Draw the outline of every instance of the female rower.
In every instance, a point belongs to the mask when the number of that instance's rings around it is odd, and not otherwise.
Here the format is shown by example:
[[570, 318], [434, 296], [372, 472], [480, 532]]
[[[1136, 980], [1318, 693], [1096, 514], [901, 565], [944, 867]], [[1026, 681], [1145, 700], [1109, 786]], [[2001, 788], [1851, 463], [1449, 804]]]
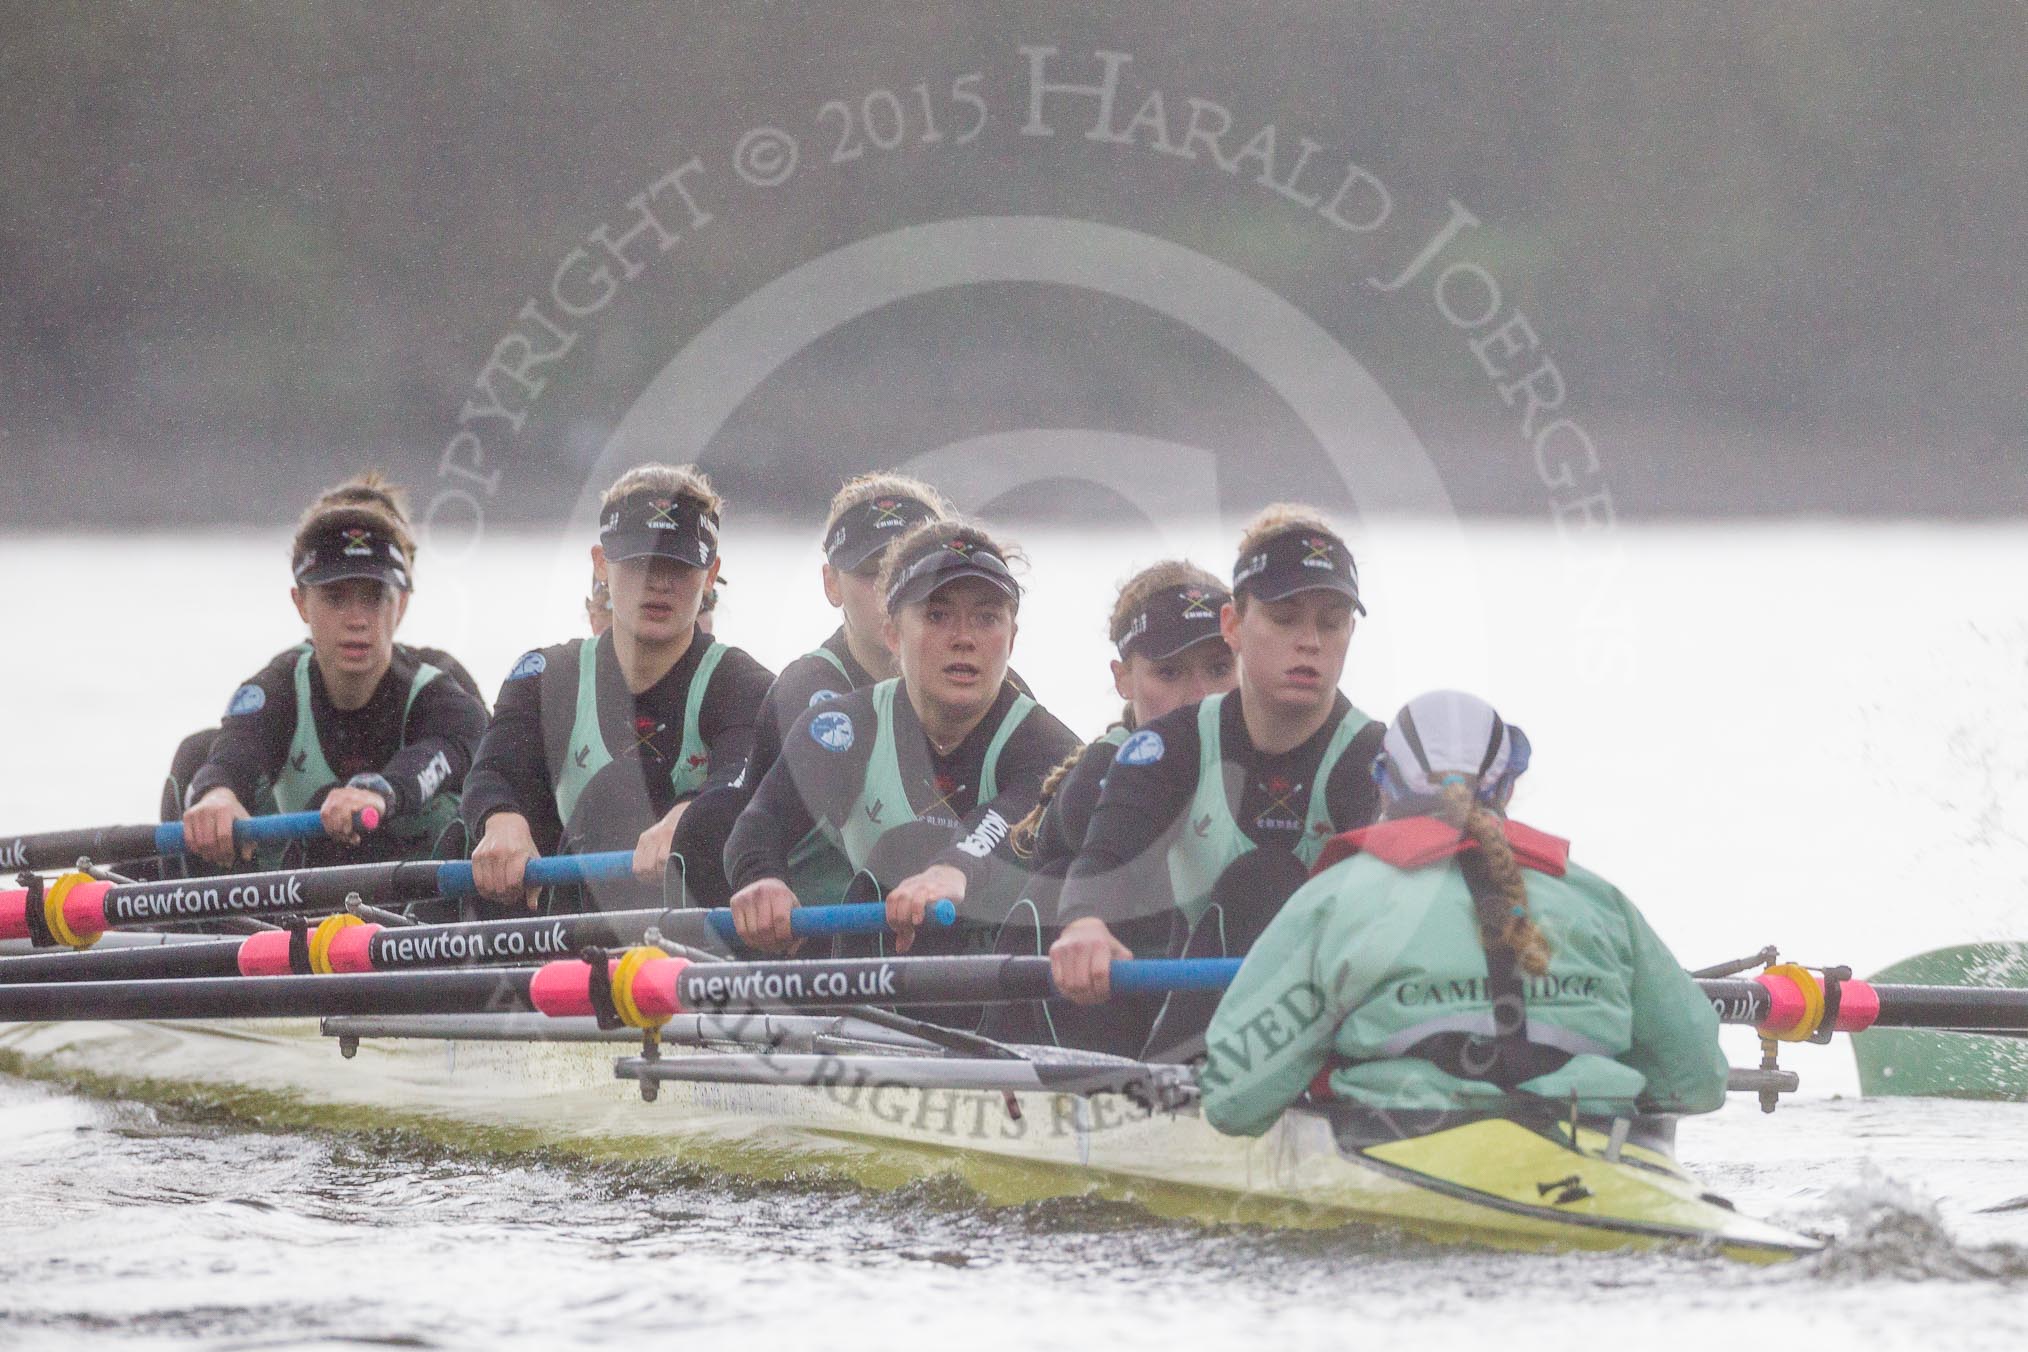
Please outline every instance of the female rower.
[[1013, 849], [1031, 860], [1036, 876], [1060, 878], [1083, 842], [1104, 778], [1118, 750], [1134, 731], [1178, 708], [1236, 687], [1236, 660], [1220, 629], [1220, 615], [1231, 594], [1210, 573], [1186, 561], [1165, 561], [1141, 570], [1119, 589], [1109, 622], [1109, 634], [1119, 656], [1110, 664], [1116, 693], [1125, 701], [1120, 722], [1062, 763], [1043, 784], [1043, 803], [1013, 830]]
[[[780, 755], [783, 740], [796, 718], [812, 705], [898, 674], [896, 663], [883, 638], [885, 612], [877, 577], [888, 547], [922, 521], [948, 519], [953, 513], [941, 494], [921, 481], [896, 473], [874, 473], [849, 479], [833, 498], [824, 527], [821, 579], [827, 601], [841, 612], [841, 624], [821, 645], [786, 665], [768, 690], [755, 723], [753, 746], [745, 771], [726, 789], [701, 796], [691, 812], [700, 847], [688, 862], [693, 895], [700, 904], [725, 905], [731, 891], [723, 870], [723, 849], [737, 820]], [[853, 875], [843, 856], [815, 831], [792, 852], [790, 883], [799, 895], [824, 904], [839, 900]]]
[[[1015, 827], [1007, 846], [1033, 873], [1024, 901], [1010, 918], [999, 944], [1002, 951], [1024, 954], [1042, 953], [1058, 933], [1052, 924], [1063, 876], [1084, 840], [1106, 775], [1118, 750], [1133, 732], [1177, 709], [1236, 687], [1236, 659], [1221, 630], [1220, 615], [1231, 594], [1212, 574], [1186, 561], [1165, 561], [1141, 570], [1120, 588], [1109, 621], [1109, 636], [1119, 656], [1110, 664], [1116, 691], [1125, 702], [1121, 718], [1104, 736], [1073, 753], [1043, 782], [1043, 802]], [[1072, 1005], [1045, 1012], [1042, 1004], [998, 1006], [988, 1017], [988, 1030], [1003, 1041], [1048, 1042], [1131, 1055], [1138, 1052], [1159, 1009], [1159, 997], [1121, 997], [1098, 1007]], [[1158, 912], [1147, 918], [1122, 918], [1118, 933], [1129, 946], [1163, 952], [1170, 940], [1170, 916]]]
[[[1368, 770], [1384, 732], [1338, 690], [1357, 613], [1364, 612], [1351, 551], [1320, 514], [1306, 507], [1279, 504], [1262, 512], [1243, 532], [1230, 600], [1220, 611], [1221, 632], [1239, 660], [1238, 688], [1154, 720], [1124, 741], [1104, 779], [1100, 798], [1058, 899], [1061, 933], [1049, 951], [1056, 986], [1072, 1002], [1096, 1004], [1109, 998], [1109, 962], [1132, 955], [1120, 929], [1142, 941], [1166, 929], [1168, 954], [1241, 954], [1304, 875], [1331, 834], [1373, 821], [1379, 800]], [[1160, 1055], [1189, 1055], [1212, 1006], [1203, 1000], [1172, 998], [1148, 1048]], [[1115, 1048], [1135, 1030], [1125, 1028], [1109, 1040]]]
[[647, 464], [623, 474], [603, 495], [599, 543], [591, 549], [595, 575], [610, 588], [612, 625], [604, 634], [529, 652], [520, 658], [504, 683], [467, 785], [463, 814], [478, 844], [471, 857], [480, 894], [499, 902], [537, 898], [522, 887], [527, 862], [545, 852], [633, 849], [635, 878], [659, 885], [670, 856], [690, 849], [680, 830], [687, 806], [700, 790], [735, 778], [751, 746], [754, 719], [772, 674], [745, 653], [716, 641], [698, 627], [699, 606], [717, 579], [720, 498], [696, 467]]
[[1702, 1112], [1721, 1106], [1728, 1077], [1713, 1007], [1624, 894], [1568, 859], [1569, 843], [1505, 818], [1506, 807], [1529, 754], [1526, 737], [1475, 696], [1437, 691], [1412, 700], [1397, 716], [1375, 770], [1387, 803], [1383, 822], [1332, 841], [1316, 877], [1292, 897], [1251, 950], [1213, 1018], [1202, 1077], [1204, 1116], [1223, 1132], [1258, 1135], [1307, 1089], [1383, 1110], [1495, 1110], [1518, 1094], [1582, 1112], [1625, 1116], [1635, 1111]]
[[[233, 846], [233, 823], [256, 812], [319, 810], [327, 839], [307, 853], [314, 864], [429, 856], [457, 817], [460, 790], [487, 718], [483, 702], [464, 668], [443, 653], [394, 643], [410, 599], [415, 548], [399, 491], [371, 471], [324, 493], [302, 517], [291, 544], [294, 603], [309, 640], [280, 654], [234, 692], [219, 731], [186, 739], [171, 773], [189, 848], [213, 866], [228, 867], [254, 851]], [[361, 837], [354, 818], [368, 808], [382, 816], [379, 828]]]
[[792, 884], [791, 853], [815, 829], [842, 853], [853, 871], [869, 873], [884, 885], [888, 919], [900, 951], [910, 951], [928, 905], [948, 897], [971, 919], [993, 925], [1018, 893], [1019, 875], [994, 856], [1008, 829], [1035, 805], [1043, 777], [1077, 742], [1065, 726], [1006, 680], [1021, 592], [1008, 567], [1008, 551], [975, 525], [945, 519], [918, 524], [891, 548], [878, 583], [885, 610], [884, 639], [896, 656], [900, 675], [807, 708], [794, 722], [778, 760], [737, 822], [726, 852], [734, 916], [742, 940], [766, 952], [791, 946], [790, 912], [805, 901]]

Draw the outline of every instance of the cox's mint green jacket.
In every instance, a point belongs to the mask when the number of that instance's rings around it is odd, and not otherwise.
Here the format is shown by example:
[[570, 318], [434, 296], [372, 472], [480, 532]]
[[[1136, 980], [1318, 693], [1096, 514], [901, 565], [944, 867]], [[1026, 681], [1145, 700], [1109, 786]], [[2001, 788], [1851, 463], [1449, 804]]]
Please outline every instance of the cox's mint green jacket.
[[[1265, 1131], [1328, 1066], [1331, 1095], [1386, 1109], [1466, 1109], [1494, 1107], [1507, 1097], [1490, 1082], [1464, 1080], [1405, 1052], [1424, 1037], [1443, 1032], [1492, 1033], [1492, 1006], [1474, 906], [1457, 861], [1458, 833], [1438, 821], [1419, 817], [1346, 833], [1325, 856], [1326, 867], [1292, 896], [1251, 950], [1211, 1023], [1202, 1081], [1204, 1114], [1222, 1132], [1252, 1135]], [[1549, 973], [1524, 979], [1529, 1040], [1574, 1053], [1561, 1068], [1521, 1083], [1520, 1091], [1566, 1104], [1574, 1091], [1581, 1111], [1619, 1115], [1633, 1111], [1704, 1112], [1722, 1105], [1727, 1077], [1715, 1009], [1630, 902], [1605, 880], [1567, 861], [1567, 843], [1511, 822], [1507, 833], [1522, 860], [1531, 913], [1549, 945]]]

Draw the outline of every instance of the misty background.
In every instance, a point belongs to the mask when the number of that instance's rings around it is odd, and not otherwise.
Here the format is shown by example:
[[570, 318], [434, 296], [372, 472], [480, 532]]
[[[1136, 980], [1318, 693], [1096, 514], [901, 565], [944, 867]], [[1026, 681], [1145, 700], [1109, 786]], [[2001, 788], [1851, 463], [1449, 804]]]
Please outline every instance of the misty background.
[[[2014, 0], [1954, 4], [1352, 4], [574, 5], [8, 4], [0, 14], [0, 460], [0, 525], [286, 522], [320, 486], [377, 463], [428, 497], [490, 354], [594, 229], [625, 229], [629, 200], [695, 155], [712, 221], [657, 258], [592, 319], [515, 428], [490, 420], [488, 520], [551, 523], [571, 510], [608, 435], [683, 344], [764, 285], [825, 252], [908, 226], [984, 214], [1057, 216], [1139, 230], [1237, 269], [1303, 310], [1372, 373], [1424, 443], [1451, 500], [1465, 512], [1542, 517], [1551, 505], [1518, 419], [1423, 285], [1384, 296], [1364, 280], [1399, 270], [1459, 202], [1482, 222], [1458, 254], [1485, 265], [1552, 355], [1620, 516], [1838, 513], [2007, 517], [2028, 505], [2028, 418], [2019, 335], [2028, 328], [2028, 138], [2023, 135], [2028, 12]], [[1213, 450], [1232, 498], [1343, 497], [1304, 426], [1227, 354], [1172, 322], [1098, 295], [1002, 284], [890, 305], [823, 336], [775, 373], [714, 437], [703, 460], [741, 512], [807, 517], [845, 474], [1021, 428], [1098, 428]], [[1256, 173], [1090, 139], [1092, 99], [1052, 101], [1053, 137], [1022, 136], [1032, 70], [1023, 45], [1059, 48], [1056, 79], [1095, 79], [1100, 49], [1128, 53], [1114, 127], [1160, 89], [1177, 139], [1197, 97], [1232, 113], [1228, 153], [1272, 122], [1284, 173], [1300, 136], [1316, 141], [1317, 187], [1354, 162], [1391, 191], [1394, 219], [1355, 237], [1253, 181]], [[734, 145], [760, 125], [793, 133], [802, 158], [790, 182], [759, 189], [732, 172]], [[976, 71], [987, 124], [967, 145], [952, 81]], [[868, 141], [881, 89], [906, 118], [893, 151]], [[1043, 485], [1019, 508], [1074, 515], [1085, 497]]]

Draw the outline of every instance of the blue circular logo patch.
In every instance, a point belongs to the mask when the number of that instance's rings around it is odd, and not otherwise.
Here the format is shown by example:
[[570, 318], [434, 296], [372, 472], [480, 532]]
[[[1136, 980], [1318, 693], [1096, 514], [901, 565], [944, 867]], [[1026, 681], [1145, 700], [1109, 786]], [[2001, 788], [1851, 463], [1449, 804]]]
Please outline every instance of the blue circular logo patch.
[[546, 670], [546, 659], [540, 651], [530, 651], [521, 657], [510, 672], [507, 680], [515, 680], [538, 676]]
[[813, 692], [809, 699], [807, 707], [813, 707], [818, 704], [842, 697], [841, 692], [825, 688]]
[[1121, 747], [1115, 759], [1118, 763], [1134, 767], [1150, 765], [1160, 761], [1165, 753], [1166, 747], [1161, 735], [1152, 729], [1143, 729], [1134, 733]]
[[257, 684], [249, 683], [243, 685], [236, 690], [229, 703], [226, 713], [226, 717], [249, 715], [257, 712], [264, 708], [266, 699], [264, 690]]
[[850, 749], [854, 745], [855, 735], [851, 717], [842, 711], [833, 710], [817, 714], [811, 722], [809, 729], [811, 738], [820, 746], [829, 751], [842, 752]]

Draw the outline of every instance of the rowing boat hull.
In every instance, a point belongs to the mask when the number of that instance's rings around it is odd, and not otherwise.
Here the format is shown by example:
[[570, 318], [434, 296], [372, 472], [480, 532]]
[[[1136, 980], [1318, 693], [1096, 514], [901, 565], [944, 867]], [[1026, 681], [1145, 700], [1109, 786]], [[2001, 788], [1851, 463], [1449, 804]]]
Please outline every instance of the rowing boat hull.
[[613, 1071], [627, 1044], [366, 1039], [349, 1061], [306, 1020], [225, 1023], [24, 1025], [0, 1031], [14, 1069], [122, 1093], [208, 1102], [276, 1124], [347, 1128], [403, 1126], [479, 1148], [557, 1146], [605, 1156], [659, 1155], [763, 1178], [825, 1169], [877, 1188], [953, 1174], [995, 1205], [1094, 1192], [1170, 1217], [1317, 1228], [1364, 1220], [1394, 1224], [1433, 1239], [1519, 1248], [1594, 1249], [1697, 1243], [1746, 1259], [1778, 1259], [1816, 1248], [1814, 1240], [1741, 1216], [1703, 1191], [1667, 1154], [1628, 1143], [1610, 1163], [1608, 1138], [1590, 1129], [1545, 1131], [1488, 1119], [1357, 1150], [1343, 1150], [1324, 1116], [1295, 1110], [1259, 1139], [1223, 1137], [1192, 1111], [1147, 1110], [1116, 1094], [921, 1088], [848, 1074], [827, 1085], [663, 1081], [653, 1103]]

